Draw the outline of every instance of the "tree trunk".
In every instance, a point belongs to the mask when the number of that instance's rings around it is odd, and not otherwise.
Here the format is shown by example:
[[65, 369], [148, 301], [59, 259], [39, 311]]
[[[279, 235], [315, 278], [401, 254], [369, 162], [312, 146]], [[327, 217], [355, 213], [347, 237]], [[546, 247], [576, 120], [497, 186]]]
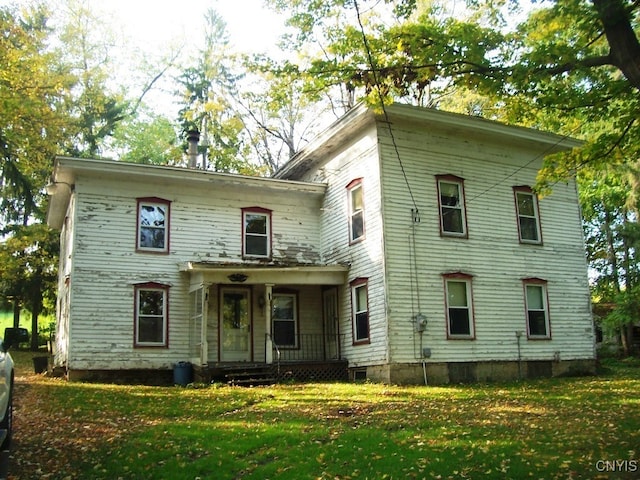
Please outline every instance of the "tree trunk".
[[38, 279], [33, 286], [32, 295], [30, 299], [31, 321], [32, 332], [31, 337], [31, 351], [38, 351], [39, 347], [38, 325], [39, 315], [42, 310], [43, 296], [42, 292], [41, 271], [36, 273]]
[[594, 7], [603, 26], [610, 49], [610, 57], [613, 64], [620, 69], [627, 79], [636, 89], [640, 90], [640, 44], [631, 24], [631, 13], [625, 6], [623, 0], [593, 0]]
[[623, 351], [623, 356], [628, 358], [631, 354], [631, 338], [628, 333], [629, 333], [629, 325], [621, 325], [620, 328], [620, 335], [621, 343]]
[[19, 300], [16, 298], [14, 298], [13, 309], [13, 325], [14, 329], [19, 327], [20, 319], [21, 308]]

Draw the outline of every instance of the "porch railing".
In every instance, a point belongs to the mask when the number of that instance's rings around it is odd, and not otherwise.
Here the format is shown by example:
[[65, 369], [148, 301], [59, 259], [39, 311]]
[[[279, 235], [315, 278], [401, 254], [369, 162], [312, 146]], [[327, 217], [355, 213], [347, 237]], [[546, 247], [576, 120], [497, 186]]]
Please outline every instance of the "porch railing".
[[342, 359], [340, 348], [343, 335], [337, 334], [299, 334], [296, 339], [296, 345], [288, 345], [276, 344], [276, 341], [272, 337], [273, 355], [274, 362], [280, 363], [281, 362], [329, 361]]

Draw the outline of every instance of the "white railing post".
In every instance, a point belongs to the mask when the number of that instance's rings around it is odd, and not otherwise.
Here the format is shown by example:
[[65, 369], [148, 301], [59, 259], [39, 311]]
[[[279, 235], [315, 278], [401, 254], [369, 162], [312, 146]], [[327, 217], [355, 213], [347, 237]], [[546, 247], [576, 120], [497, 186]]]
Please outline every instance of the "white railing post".
[[268, 365], [273, 363], [273, 354], [272, 323], [271, 317], [272, 309], [272, 292], [273, 284], [265, 284], [265, 323], [266, 321], [265, 330], [266, 333], [265, 338], [265, 361]]

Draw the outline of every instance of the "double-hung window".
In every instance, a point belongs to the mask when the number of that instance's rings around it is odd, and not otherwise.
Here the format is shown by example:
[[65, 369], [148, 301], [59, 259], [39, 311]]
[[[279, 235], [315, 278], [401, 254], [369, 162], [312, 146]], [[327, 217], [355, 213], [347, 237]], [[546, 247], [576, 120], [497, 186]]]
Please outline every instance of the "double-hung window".
[[353, 344], [358, 344], [369, 343], [369, 315], [368, 292], [368, 282], [366, 278], [359, 278], [351, 282], [352, 316]]
[[242, 208], [243, 242], [242, 241], [243, 251], [243, 257], [256, 258], [271, 258], [271, 210], [264, 209], [259, 207]]
[[527, 316], [527, 334], [529, 339], [547, 339], [551, 338], [550, 330], [547, 289], [547, 283], [545, 280], [532, 278], [523, 280], [525, 295], [526, 314]]
[[438, 196], [440, 215], [440, 231], [443, 236], [450, 236], [467, 237], [467, 232], [466, 217], [464, 195], [464, 179], [451, 175], [437, 175]]
[[542, 243], [538, 202], [537, 197], [530, 187], [524, 186], [514, 187], [514, 192], [518, 224], [519, 239], [521, 243], [529, 243], [538, 244]]
[[293, 348], [298, 348], [297, 321], [297, 299], [295, 293], [273, 293], [272, 303], [273, 340], [278, 347]]
[[363, 195], [362, 178], [351, 181], [347, 187], [349, 206], [349, 240], [351, 244], [363, 238], [365, 230], [364, 221], [364, 199]]
[[169, 249], [169, 224], [170, 202], [159, 198], [140, 198], [136, 200], [138, 205], [137, 214], [137, 243], [136, 247], [138, 251], [161, 253], [168, 253]]
[[168, 296], [169, 286], [156, 283], [137, 284], [134, 289], [135, 304], [134, 308], [135, 314], [135, 346], [140, 347], [165, 347], [169, 344], [167, 340], [168, 334]]
[[463, 273], [444, 274], [447, 323], [447, 336], [451, 339], [472, 339], [475, 337], [474, 314], [472, 301], [471, 276]]

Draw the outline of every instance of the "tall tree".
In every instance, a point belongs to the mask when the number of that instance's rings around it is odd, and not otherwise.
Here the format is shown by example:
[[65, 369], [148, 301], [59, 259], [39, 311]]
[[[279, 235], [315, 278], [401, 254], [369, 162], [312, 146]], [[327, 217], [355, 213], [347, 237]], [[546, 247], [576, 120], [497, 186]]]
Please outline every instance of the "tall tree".
[[113, 91], [109, 87], [109, 77], [111, 65], [111, 48], [114, 42], [104, 21], [93, 12], [86, 0], [67, 0], [61, 6], [61, 22], [59, 40], [65, 47], [63, 51], [64, 56], [63, 61], [70, 66], [76, 79], [76, 85], [67, 97], [66, 109], [74, 120], [74, 135], [68, 135], [64, 149], [66, 154], [82, 157], [93, 157], [101, 155], [106, 141], [113, 133], [117, 125], [127, 117], [130, 105], [123, 90]]
[[220, 15], [213, 9], [209, 9], [205, 16], [205, 46], [198, 53], [194, 66], [186, 67], [177, 80], [182, 88], [183, 107], [180, 112], [180, 120], [184, 133], [193, 130], [200, 130], [207, 140], [206, 154], [208, 158], [207, 167], [216, 171], [233, 172], [246, 172], [252, 170], [245, 160], [248, 151], [242, 135], [244, 126], [241, 116], [231, 99], [237, 94], [236, 85], [238, 77], [234, 74], [232, 65], [233, 57], [230, 51], [226, 24]]
[[323, 112], [318, 107], [320, 96], [306, 89], [297, 68], [291, 65], [279, 66], [269, 59], [256, 58], [246, 61], [247, 70], [252, 73], [248, 89], [242, 95], [242, 104], [245, 110], [244, 120], [248, 137], [257, 158], [267, 174], [272, 174], [295, 155], [303, 142], [308, 141], [309, 132], [316, 131]]
[[43, 216], [44, 187], [50, 170], [51, 161], [69, 126], [68, 118], [63, 114], [62, 103], [74, 81], [60, 66], [59, 58], [50, 47], [50, 31], [46, 25], [50, 14], [44, 6], [38, 6], [19, 10], [14, 7], [0, 7], [0, 28], [4, 33], [0, 38], [0, 94], [2, 105], [0, 112], [0, 233], [2, 240], [0, 252], [0, 296], [14, 305], [14, 318], [19, 318], [20, 308], [25, 307], [31, 311], [33, 327], [32, 346], [37, 347], [37, 330], [38, 316], [43, 306], [43, 299], [51, 274], [55, 276], [57, 240], [41, 223]]

